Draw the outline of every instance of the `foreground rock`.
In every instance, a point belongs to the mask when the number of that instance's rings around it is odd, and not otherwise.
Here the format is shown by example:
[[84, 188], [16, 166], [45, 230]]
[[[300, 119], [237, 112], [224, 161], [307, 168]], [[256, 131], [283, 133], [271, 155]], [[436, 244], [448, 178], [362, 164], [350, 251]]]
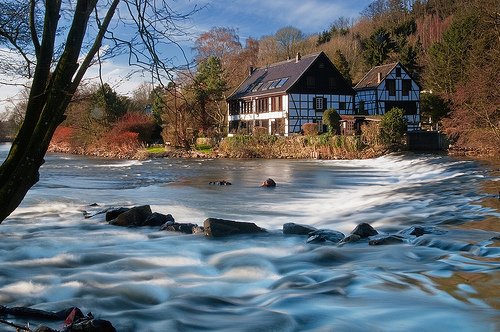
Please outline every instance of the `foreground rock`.
[[130, 210], [130, 208], [120, 207], [121, 208], [111, 209], [106, 212], [106, 216], [105, 220], [109, 222], [110, 221], [114, 220], [116, 218], [121, 214]]
[[142, 206], [134, 207], [120, 214], [115, 218], [108, 222], [112, 225], [128, 227], [141, 226], [145, 226], [146, 220], [153, 214], [149, 205], [144, 205]]
[[369, 241], [369, 244], [372, 245], [388, 245], [399, 244], [404, 243], [404, 239], [402, 237], [395, 235], [388, 235], [390, 236], [386, 236], [374, 239]]
[[[95, 319], [90, 312], [86, 317], [79, 308], [75, 307], [70, 308], [56, 312], [52, 312], [24, 307], [16, 307], [8, 308], [0, 305], [0, 314], [3, 316], [11, 316], [22, 317], [22, 321], [29, 321], [30, 319], [41, 319], [54, 321], [60, 326], [64, 325], [62, 332], [116, 332], [116, 330], [109, 321], [99, 319]], [[53, 329], [43, 324], [41, 324], [32, 331], [37, 332], [58, 332], [62, 330]], [[24, 328], [13, 323], [2, 320], [2, 323], [15, 327], [20, 331], [24, 331]]]
[[245, 234], [249, 234], [264, 233], [267, 232], [256, 225], [256, 224], [248, 222], [240, 222], [234, 221], [215, 218], [207, 218], [204, 222], [204, 235], [212, 237], [223, 237], [232, 235]]
[[282, 228], [283, 234], [307, 235], [311, 232], [317, 230], [316, 228], [308, 225], [304, 225], [292, 223], [285, 223]]
[[141, 226], [161, 226], [167, 223], [171, 222], [175, 222], [175, 220], [171, 214], [167, 214], [167, 215], [156, 212], [154, 212], [149, 216]]
[[351, 232], [351, 234], [356, 235], [358, 235], [361, 239], [370, 237], [371, 236], [377, 235], [378, 233], [370, 224], [366, 223], [362, 223], [357, 225], [355, 229]]
[[177, 223], [172, 221], [166, 222], [168, 223], [163, 224], [160, 230], [164, 230], [168, 231], [179, 232], [186, 234], [192, 234], [203, 233], [203, 228], [199, 227], [197, 224], [189, 223]]
[[338, 243], [344, 239], [345, 235], [342, 233], [338, 231], [323, 229], [319, 229], [308, 234], [309, 236], [307, 240], [307, 243], [318, 243], [327, 242]]

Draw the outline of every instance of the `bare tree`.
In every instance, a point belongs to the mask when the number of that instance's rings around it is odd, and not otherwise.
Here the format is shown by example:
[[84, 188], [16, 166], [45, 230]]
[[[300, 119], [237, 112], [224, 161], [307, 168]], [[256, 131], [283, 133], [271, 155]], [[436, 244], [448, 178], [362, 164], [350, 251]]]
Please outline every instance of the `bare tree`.
[[[74, 94], [89, 67], [111, 56], [127, 54], [130, 64], [150, 71], [160, 82], [172, 77], [172, 59], [164, 56], [163, 45], [168, 44], [176, 44], [178, 39], [184, 37], [185, 33], [179, 24], [193, 12], [182, 14], [175, 11], [166, 0], [151, 1], [145, 0], [82, 0], [64, 2], [60, 0], [31, 0], [27, 2], [19, 0], [7, 0], [2, 2], [2, 9], [6, 8], [0, 17], [0, 43], [8, 47], [14, 56], [0, 58], [0, 67], [6, 66], [14, 72], [22, 73], [27, 77], [32, 77], [31, 88], [24, 119], [14, 140], [7, 158], [0, 167], [0, 222], [12, 213], [20, 203], [28, 191], [39, 179], [39, 167], [44, 163], [44, 156], [56, 128], [64, 119], [64, 113]], [[22, 65], [12, 67], [13, 59], [22, 59]], [[106, 51], [102, 52], [103, 41], [109, 46]], [[127, 38], [118, 36], [121, 30]], [[38, 17], [43, 18], [43, 23], [38, 22]]]
[[281, 50], [287, 57], [294, 57], [300, 49], [300, 43], [305, 40], [305, 36], [300, 30], [296, 28], [291, 26], [287, 26], [277, 31], [276, 35], [276, 39]]

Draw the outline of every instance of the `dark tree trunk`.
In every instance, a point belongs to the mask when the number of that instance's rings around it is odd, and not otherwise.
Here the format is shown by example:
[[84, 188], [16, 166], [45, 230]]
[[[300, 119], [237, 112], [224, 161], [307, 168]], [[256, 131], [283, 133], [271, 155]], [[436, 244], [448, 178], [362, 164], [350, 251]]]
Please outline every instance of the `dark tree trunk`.
[[44, 162], [44, 157], [52, 137], [57, 127], [64, 119], [64, 113], [85, 72], [99, 48], [110, 21], [120, 0], [114, 0], [110, 7], [92, 47], [79, 67], [78, 60], [86, 30], [89, 17], [96, 5], [97, 0], [79, 0], [75, 8], [72, 25], [68, 33], [65, 49], [52, 73], [50, 71], [54, 50], [54, 45], [61, 2], [57, 0], [47, 0], [45, 4], [46, 8], [42, 41], [38, 46], [38, 40], [34, 39], [37, 61], [27, 108], [25, 118], [13, 142], [8, 157], [0, 167], [0, 223], [14, 211], [24, 198], [28, 190], [39, 180], [39, 169]]

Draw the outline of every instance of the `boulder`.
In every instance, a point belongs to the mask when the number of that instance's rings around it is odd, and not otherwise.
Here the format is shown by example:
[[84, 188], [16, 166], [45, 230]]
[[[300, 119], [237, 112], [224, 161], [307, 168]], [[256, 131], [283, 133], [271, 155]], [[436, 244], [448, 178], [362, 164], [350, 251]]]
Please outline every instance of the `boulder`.
[[193, 234], [202, 233], [203, 229], [196, 224], [190, 223], [178, 223], [170, 221], [170, 222], [165, 223], [160, 229], [161, 230], [171, 231], [184, 233], [187, 234]]
[[403, 238], [399, 236], [395, 235], [390, 235], [388, 236], [387, 236], [371, 240], [369, 242], [370, 245], [385, 245], [400, 244], [404, 242]]
[[341, 242], [343, 243], [356, 242], [360, 240], [361, 238], [361, 236], [356, 234], [350, 234], [350, 235], [344, 238]]
[[262, 187], [276, 187], [276, 183], [273, 179], [269, 178], [265, 180], [261, 186]]
[[311, 226], [298, 224], [292, 223], [287, 223], [283, 224], [283, 234], [307, 235], [311, 232], [317, 230], [316, 228]]
[[327, 242], [338, 243], [344, 239], [345, 237], [346, 236], [342, 233], [338, 231], [324, 229], [320, 229], [309, 233], [309, 236], [307, 240], [307, 243], [318, 243]]
[[106, 218], [105, 220], [109, 222], [110, 221], [116, 218], [121, 214], [130, 210], [130, 208], [120, 207], [121, 208], [111, 209], [106, 212]]
[[154, 212], [149, 216], [141, 226], [161, 226], [169, 222], [175, 222], [175, 220], [171, 214], [167, 214], [167, 215], [156, 212]]
[[212, 237], [222, 237], [232, 235], [243, 234], [247, 234], [264, 233], [267, 232], [256, 225], [256, 224], [248, 222], [240, 222], [234, 221], [215, 218], [207, 218], [204, 222], [204, 235]]
[[123, 226], [127, 227], [134, 226], [142, 226], [145, 222], [152, 214], [151, 207], [148, 205], [144, 205], [142, 206], [134, 207], [129, 210], [118, 215], [115, 219], [110, 221], [110, 224], [118, 226]]
[[360, 238], [365, 238], [379, 234], [378, 233], [370, 224], [366, 223], [360, 223], [362, 224], [358, 224], [354, 230], [350, 233], [352, 234], [360, 236]]
[[100, 319], [83, 319], [85, 320], [77, 321], [69, 325], [63, 329], [63, 332], [116, 332], [116, 330], [109, 321], [104, 320]]

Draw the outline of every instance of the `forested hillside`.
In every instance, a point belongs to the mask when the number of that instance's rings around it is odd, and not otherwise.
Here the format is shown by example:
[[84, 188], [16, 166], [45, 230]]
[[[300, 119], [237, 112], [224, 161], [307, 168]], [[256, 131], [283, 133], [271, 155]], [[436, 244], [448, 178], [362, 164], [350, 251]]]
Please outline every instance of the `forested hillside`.
[[[137, 148], [143, 139], [148, 142], [163, 141], [189, 149], [198, 136], [225, 136], [227, 129], [226, 98], [248, 74], [250, 67], [261, 66], [295, 57], [296, 53], [307, 54], [319, 51], [325, 52], [350, 84], [354, 86], [372, 67], [397, 61], [401, 62], [422, 87], [421, 102], [422, 120], [443, 131], [453, 140], [455, 148], [487, 152], [498, 151], [500, 146], [500, 2], [496, 0], [376, 0], [365, 8], [360, 8], [360, 16], [355, 18], [337, 17], [332, 12], [332, 24], [316, 34], [306, 35], [298, 27], [288, 26], [263, 36], [241, 40], [236, 27], [214, 27], [197, 37], [194, 43], [192, 70], [179, 69], [170, 83], [156, 86], [146, 85], [138, 86], [132, 97], [119, 96], [109, 85], [82, 85], [66, 113], [67, 119], [53, 141], [66, 144], [70, 150], [97, 151], [121, 141], [120, 149]], [[15, 131], [22, 118], [23, 103], [13, 108], [10, 118], [3, 121], [4, 133]], [[152, 114], [149, 118], [141, 115]]]

